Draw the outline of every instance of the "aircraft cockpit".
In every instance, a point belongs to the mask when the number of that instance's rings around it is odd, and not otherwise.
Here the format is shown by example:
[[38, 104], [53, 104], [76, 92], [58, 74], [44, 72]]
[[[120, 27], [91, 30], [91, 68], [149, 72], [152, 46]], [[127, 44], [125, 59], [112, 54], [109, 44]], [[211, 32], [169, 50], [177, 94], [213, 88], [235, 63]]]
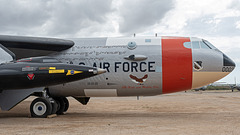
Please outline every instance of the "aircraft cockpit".
[[216, 47], [206, 40], [202, 39], [195, 39], [195, 38], [190, 42], [185, 42], [184, 45], [186, 48], [199, 49], [211, 49], [219, 51]]

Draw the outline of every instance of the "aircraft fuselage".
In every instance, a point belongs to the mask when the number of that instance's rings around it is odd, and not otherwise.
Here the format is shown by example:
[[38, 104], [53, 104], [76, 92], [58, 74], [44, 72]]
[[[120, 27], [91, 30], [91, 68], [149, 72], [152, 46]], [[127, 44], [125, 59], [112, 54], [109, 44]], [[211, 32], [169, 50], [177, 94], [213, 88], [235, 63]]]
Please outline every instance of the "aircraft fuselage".
[[106, 70], [107, 72], [103, 74], [82, 80], [55, 86], [49, 86], [49, 91], [52, 96], [56, 96], [93, 97], [124, 96], [148, 96], [176, 92], [200, 87], [218, 80], [230, 73], [234, 69], [235, 65], [234, 62], [216, 48], [206, 41], [197, 38], [173, 37], [134, 37], [130, 38], [106, 38], [84, 39], [71, 39], [76, 43], [73, 47], [67, 50], [51, 55], [53, 57], [64, 63], [78, 65], [83, 65], [101, 68]]

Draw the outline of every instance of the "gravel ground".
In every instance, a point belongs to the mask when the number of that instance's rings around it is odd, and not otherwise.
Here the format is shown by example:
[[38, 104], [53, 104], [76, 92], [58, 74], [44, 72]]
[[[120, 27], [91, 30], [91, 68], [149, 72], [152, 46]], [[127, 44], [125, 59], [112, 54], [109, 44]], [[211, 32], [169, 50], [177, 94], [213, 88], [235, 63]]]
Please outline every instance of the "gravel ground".
[[30, 97], [8, 112], [0, 111], [0, 134], [6, 135], [13, 134], [19, 135], [24, 134], [55, 134], [59, 135], [74, 134], [93, 135], [91, 134], [104, 135], [136, 135], [140, 134], [145, 135], [149, 134], [176, 135], [203, 135], [213, 134], [222, 135], [240, 135], [240, 92], [222, 91], [214, 91], [196, 92], [190, 91], [151, 97], [141, 97], [138, 101], [136, 97], [110, 98], [91, 98], [89, 104], [85, 106], [82, 105], [72, 98], [68, 98], [70, 103], [70, 107], [67, 114], [51, 118], [42, 119], [29, 117], [30, 112], [29, 109], [30, 104], [34, 97]]

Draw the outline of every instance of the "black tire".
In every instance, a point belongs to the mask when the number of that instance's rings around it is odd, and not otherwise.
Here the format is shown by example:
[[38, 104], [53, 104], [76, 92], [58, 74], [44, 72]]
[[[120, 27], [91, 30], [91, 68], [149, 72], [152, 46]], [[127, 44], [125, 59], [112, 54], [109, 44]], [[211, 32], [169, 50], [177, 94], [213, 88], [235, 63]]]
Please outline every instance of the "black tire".
[[54, 99], [58, 106], [57, 108], [57, 112], [60, 108], [60, 104], [58, 100]]
[[65, 108], [65, 104], [63, 98], [55, 98], [55, 99], [59, 104], [58, 110], [57, 110], [56, 114], [61, 115], [63, 114]]
[[52, 110], [52, 105], [48, 99], [44, 98], [37, 98], [34, 100], [33, 101], [30, 106], [31, 117], [38, 118], [45, 118], [49, 115], [51, 114]]
[[63, 97], [63, 100], [65, 105], [64, 112], [68, 112], [67, 111], [69, 107], [69, 102], [67, 98], [65, 97]]
[[50, 103], [52, 104], [52, 110], [51, 114], [56, 114], [57, 110], [58, 110], [58, 106], [59, 106], [57, 102], [57, 101], [54, 100], [54, 103]]

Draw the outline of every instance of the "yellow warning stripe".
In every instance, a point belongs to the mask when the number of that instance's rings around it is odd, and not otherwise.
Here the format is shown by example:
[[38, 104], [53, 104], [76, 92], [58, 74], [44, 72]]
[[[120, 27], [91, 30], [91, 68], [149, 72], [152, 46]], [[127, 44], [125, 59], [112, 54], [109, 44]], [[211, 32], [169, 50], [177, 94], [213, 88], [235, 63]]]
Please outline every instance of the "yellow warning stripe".
[[56, 70], [56, 67], [49, 67], [50, 70]]
[[58, 70], [49, 70], [49, 74], [56, 73], [64, 73], [66, 71], [64, 69], [60, 69]]

